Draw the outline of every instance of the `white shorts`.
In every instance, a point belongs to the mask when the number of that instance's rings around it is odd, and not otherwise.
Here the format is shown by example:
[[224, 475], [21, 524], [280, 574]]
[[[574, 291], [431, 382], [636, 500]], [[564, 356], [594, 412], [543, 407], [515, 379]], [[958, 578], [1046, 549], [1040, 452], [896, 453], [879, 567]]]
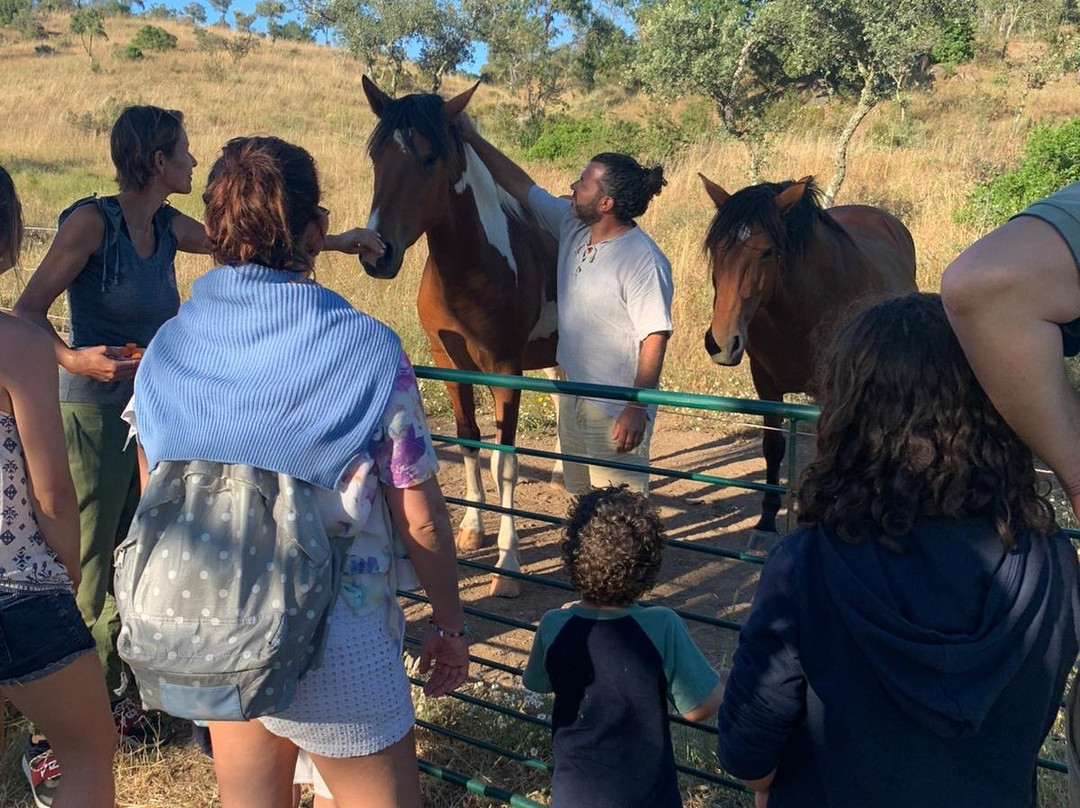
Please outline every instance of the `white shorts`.
[[[257, 719], [273, 734], [290, 740], [302, 750], [318, 755], [336, 758], [357, 757], [376, 753], [403, 739], [414, 724], [414, 715], [409, 685], [402, 658], [403, 615], [396, 599], [387, 600], [387, 606], [359, 616], [355, 616], [343, 598], [339, 598], [332, 611], [322, 665], [300, 681], [294, 701], [283, 712]], [[400, 631], [391, 631], [391, 622]]]

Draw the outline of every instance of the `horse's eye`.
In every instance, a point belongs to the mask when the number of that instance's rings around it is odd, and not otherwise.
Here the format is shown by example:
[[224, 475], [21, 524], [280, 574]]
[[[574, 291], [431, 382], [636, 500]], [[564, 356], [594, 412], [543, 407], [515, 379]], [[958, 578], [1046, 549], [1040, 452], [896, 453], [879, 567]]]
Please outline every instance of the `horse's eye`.
[[774, 251], [772, 248], [768, 248], [761, 253], [761, 258], [766, 258], [772, 255]]
[[431, 154], [422, 159], [422, 163], [423, 167], [428, 168], [432, 167], [438, 162], [438, 158], [435, 154]]

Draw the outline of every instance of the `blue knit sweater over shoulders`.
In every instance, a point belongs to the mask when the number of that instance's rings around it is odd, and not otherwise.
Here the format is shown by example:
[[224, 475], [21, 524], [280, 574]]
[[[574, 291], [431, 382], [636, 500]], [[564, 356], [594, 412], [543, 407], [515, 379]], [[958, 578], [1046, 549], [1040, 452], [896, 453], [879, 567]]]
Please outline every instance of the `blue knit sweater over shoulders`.
[[352, 307], [344, 298], [312, 281], [298, 281], [295, 274], [253, 265], [217, 267], [194, 282], [190, 300], [158, 331], [140, 365], [134, 390], [140, 440], [151, 468], [162, 460], [201, 460], [245, 464], [290, 475], [327, 489], [334, 489], [376, 427], [390, 395], [401, 350], [400, 340], [389, 327]]

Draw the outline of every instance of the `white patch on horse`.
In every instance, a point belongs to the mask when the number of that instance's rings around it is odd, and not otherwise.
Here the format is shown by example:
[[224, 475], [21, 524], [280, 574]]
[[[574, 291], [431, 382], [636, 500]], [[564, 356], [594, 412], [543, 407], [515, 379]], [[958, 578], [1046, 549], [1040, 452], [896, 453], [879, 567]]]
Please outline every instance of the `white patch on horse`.
[[741, 244], [746, 242], [751, 237], [751, 229], [748, 225], [744, 224], [738, 229], [736, 241]]
[[461, 196], [468, 187], [472, 189], [482, 227], [489, 243], [504, 256], [512, 272], [517, 276], [517, 265], [510, 241], [508, 216], [513, 215], [517, 218], [524, 219], [524, 213], [519, 204], [496, 183], [485, 165], [470, 145], [465, 144], [466, 167], [460, 179], [454, 186], [454, 191]]
[[541, 309], [537, 320], [529, 334], [527, 342], [548, 338], [557, 331], [557, 301], [547, 299], [545, 293], [541, 289], [542, 300]]
[[409, 145], [406, 139], [406, 134], [401, 130], [395, 130], [393, 134], [393, 140], [404, 154], [409, 154], [410, 150]]
[[374, 209], [371, 213], [367, 222], [366, 228], [375, 232], [378, 232], [379, 218], [378, 210]]

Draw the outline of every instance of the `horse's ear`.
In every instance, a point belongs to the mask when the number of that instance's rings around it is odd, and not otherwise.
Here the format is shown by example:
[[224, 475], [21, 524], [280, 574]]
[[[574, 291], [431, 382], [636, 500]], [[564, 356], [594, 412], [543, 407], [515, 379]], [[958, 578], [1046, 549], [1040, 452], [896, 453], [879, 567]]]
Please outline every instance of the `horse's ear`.
[[775, 197], [776, 204], [781, 214], [784, 214], [797, 203], [801, 200], [812, 177], [806, 176], [784, 190]]
[[449, 122], [454, 120], [460, 113], [464, 111], [476, 89], [479, 87], [480, 81], [477, 81], [473, 86], [451, 99], [444, 102], [442, 109], [443, 120]]
[[362, 78], [362, 86], [371, 108], [374, 113], [377, 117], [381, 118], [386, 107], [393, 99], [379, 88], [366, 74]]
[[702, 181], [705, 189], [707, 193], [719, 210], [728, 200], [731, 196], [722, 187], [712, 181], [703, 174], [697, 173]]

